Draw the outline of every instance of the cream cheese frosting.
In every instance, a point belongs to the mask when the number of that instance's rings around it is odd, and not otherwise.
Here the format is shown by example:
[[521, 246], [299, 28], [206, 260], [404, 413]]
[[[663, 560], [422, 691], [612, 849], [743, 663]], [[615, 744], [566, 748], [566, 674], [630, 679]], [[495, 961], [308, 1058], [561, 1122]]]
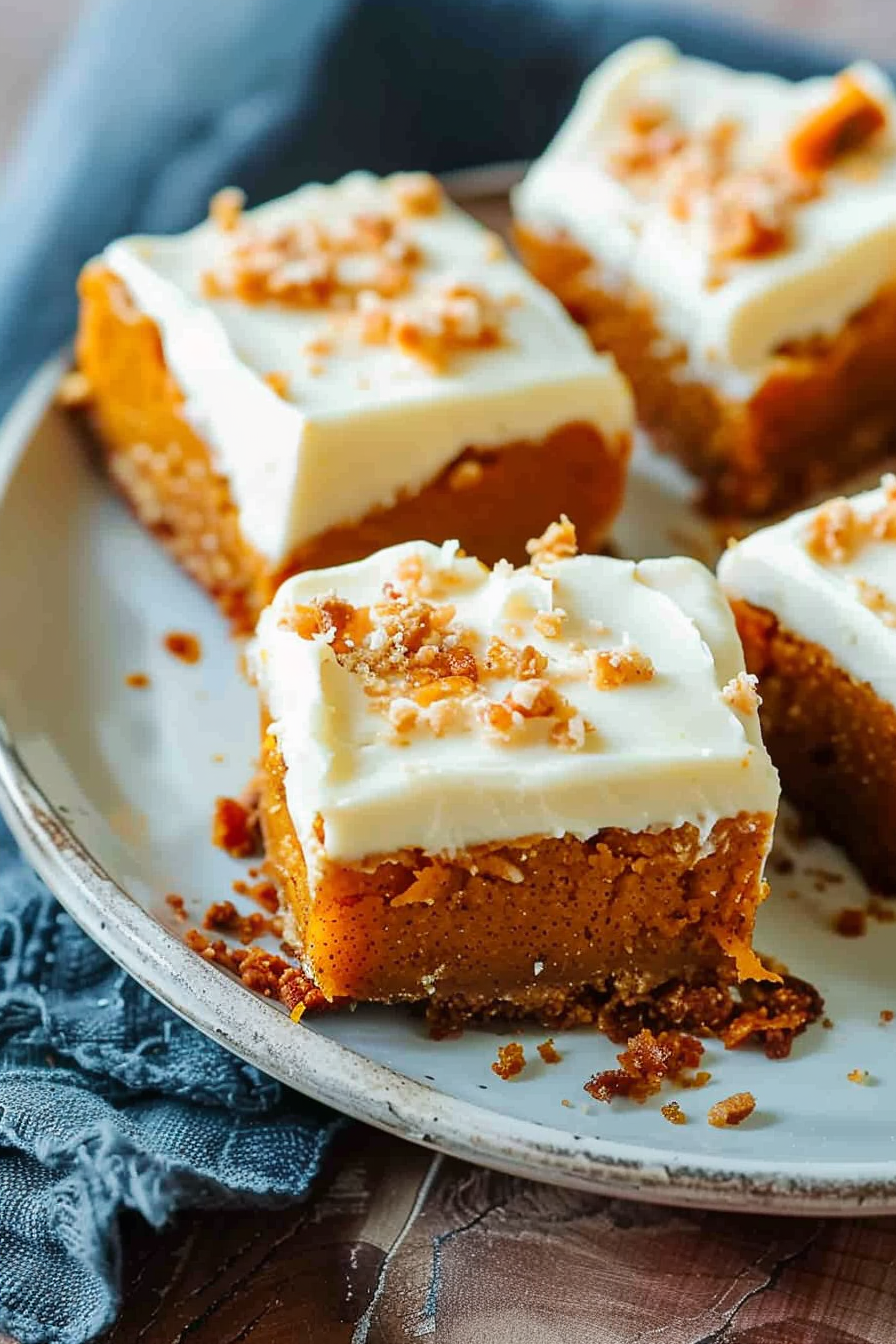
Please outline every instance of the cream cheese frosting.
[[892, 129], [896, 98], [890, 79], [868, 61], [851, 66], [847, 74], [881, 107], [887, 122], [860, 163], [854, 155], [824, 173], [823, 190], [794, 209], [791, 244], [779, 251], [729, 264], [724, 282], [715, 285], [705, 210], [697, 209], [687, 218], [676, 218], [665, 203], [612, 173], [609, 157], [632, 108], [645, 105], [666, 108], [686, 134], [703, 135], [725, 121], [737, 126], [730, 152], [735, 170], [749, 170], [782, 157], [787, 140], [807, 116], [831, 103], [836, 82], [827, 76], [793, 83], [774, 76], [740, 72], [683, 55], [667, 41], [644, 38], [617, 51], [586, 82], [568, 121], [513, 195], [515, 211], [521, 222], [542, 229], [566, 231], [601, 264], [601, 281], [610, 289], [647, 295], [662, 333], [686, 347], [690, 372], [734, 395], [746, 395], [767, 377], [776, 349], [787, 341], [836, 333], [896, 275], [896, 160]]
[[[135, 306], [158, 325], [167, 365], [184, 395], [184, 414], [212, 451], [219, 469], [228, 477], [246, 539], [273, 564], [283, 561], [294, 547], [332, 526], [349, 523], [424, 486], [468, 446], [491, 448], [542, 437], [571, 420], [592, 423], [612, 441], [631, 426], [630, 392], [610, 357], [597, 357], [557, 302], [512, 260], [496, 237], [446, 200], [435, 212], [401, 218], [402, 239], [416, 253], [412, 294], [399, 300], [407, 304], [452, 285], [470, 288], [500, 310], [504, 338], [490, 349], [459, 349], [439, 372], [390, 345], [359, 340], [345, 311], [210, 295], [203, 277], [227, 269], [236, 236], [213, 219], [178, 237], [130, 237], [109, 245], [102, 260], [123, 281]], [[353, 220], [396, 211], [395, 180], [357, 172], [331, 186], [311, 185], [243, 215], [241, 224], [262, 239], [292, 228], [345, 230]], [[362, 279], [370, 257], [344, 258]], [[264, 380], [274, 374], [277, 391]]]
[[[692, 822], [706, 839], [718, 819], [747, 813], [775, 813], [778, 779], [764, 748], [731, 611], [714, 577], [699, 562], [681, 558], [633, 562], [585, 555], [541, 561], [517, 570], [504, 561], [491, 570], [446, 542], [441, 548], [420, 541], [389, 548], [355, 564], [297, 576], [285, 582], [262, 617], [249, 659], [286, 768], [287, 805], [309, 865], [328, 859], [354, 863], [409, 847], [447, 854], [478, 844], [536, 835], [589, 837], [601, 828], [662, 829]], [[399, 591], [407, 573], [415, 575], [409, 600], [423, 592], [438, 616], [455, 675], [449, 685], [456, 693], [448, 712], [437, 688], [398, 686], [383, 669], [369, 673], [356, 629], [348, 653], [334, 649], [333, 633], [298, 634], [313, 602], [338, 599], [374, 613], [364, 646], [388, 652], [387, 617], [374, 612], [384, 593]], [[478, 681], [468, 681], [471, 651], [478, 667]], [[538, 716], [542, 699], [554, 710]]]
[[[896, 526], [895, 481], [876, 489], [799, 513], [782, 522], [761, 530], [728, 549], [719, 562], [719, 579], [731, 598], [744, 600], [773, 613], [783, 627], [802, 639], [820, 645], [856, 680], [869, 684], [880, 697], [896, 707]], [[858, 521], [855, 538], [839, 556], [835, 548], [826, 554], [811, 543], [814, 531], [829, 520], [836, 525], [838, 517], [851, 533], [850, 516]], [[885, 526], [871, 526], [871, 520], [883, 518], [885, 509], [893, 519], [891, 535]]]

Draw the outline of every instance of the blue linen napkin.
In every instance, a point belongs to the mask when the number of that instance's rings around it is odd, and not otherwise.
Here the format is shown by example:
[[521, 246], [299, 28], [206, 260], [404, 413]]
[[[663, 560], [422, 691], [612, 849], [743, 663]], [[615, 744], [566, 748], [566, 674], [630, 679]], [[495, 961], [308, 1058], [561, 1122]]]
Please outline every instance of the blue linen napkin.
[[[798, 77], [837, 66], [840, 59], [694, 11], [626, 0], [193, 0], [101, 0], [85, 16], [35, 109], [0, 196], [0, 414], [33, 368], [69, 336], [75, 317], [74, 282], [80, 265], [111, 238], [127, 231], [177, 230], [199, 220], [214, 189], [236, 180], [258, 201], [317, 176], [327, 180], [354, 167], [447, 169], [538, 154], [564, 116], [584, 75], [608, 52], [634, 36], [660, 31], [691, 53]], [[17, 855], [9, 833], [0, 822], [0, 1326], [25, 1344], [81, 1344], [109, 1324], [116, 1310], [119, 1254], [116, 1221], [120, 1209], [138, 1209], [155, 1225], [184, 1205], [304, 1197], [339, 1121], [227, 1054], [157, 1004], [82, 935]]]
[[155, 1227], [185, 1205], [253, 1204], [304, 1198], [317, 1174], [340, 1118], [282, 1086], [213, 1043], [148, 995], [76, 927], [17, 853], [6, 824], [0, 821], [0, 1326], [23, 1344], [80, 1344], [111, 1324], [117, 1308], [119, 1255], [116, 1221], [120, 1210], [137, 1210]]

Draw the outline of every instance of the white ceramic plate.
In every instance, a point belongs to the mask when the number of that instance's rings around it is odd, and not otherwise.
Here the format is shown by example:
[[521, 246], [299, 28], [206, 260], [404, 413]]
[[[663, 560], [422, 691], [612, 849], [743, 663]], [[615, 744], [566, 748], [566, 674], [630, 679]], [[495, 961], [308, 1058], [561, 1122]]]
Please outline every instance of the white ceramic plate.
[[[283, 1011], [189, 951], [164, 896], [182, 893], [195, 923], [211, 901], [228, 897], [243, 868], [213, 848], [209, 838], [213, 798], [242, 789], [257, 749], [255, 699], [237, 672], [238, 651], [209, 602], [146, 537], [86, 459], [79, 437], [51, 400], [63, 363], [57, 360], [37, 376], [0, 433], [0, 806], [32, 862], [76, 920], [151, 992], [229, 1049], [302, 1091], [404, 1137], [505, 1170], [571, 1186], [670, 1203], [801, 1213], [879, 1212], [896, 1209], [896, 1024], [880, 1025], [881, 1009], [896, 1008], [896, 925], [873, 925], [868, 936], [848, 941], [830, 931], [831, 912], [867, 901], [867, 893], [836, 852], [819, 842], [793, 850], [782, 837], [777, 857], [792, 857], [795, 872], [774, 877], [775, 895], [762, 912], [757, 942], [823, 990], [833, 1029], [811, 1028], [785, 1063], [708, 1043], [705, 1062], [714, 1077], [704, 1090], [677, 1095], [691, 1122], [672, 1127], [659, 1112], [670, 1091], [641, 1107], [617, 1101], [610, 1107], [590, 1101], [582, 1086], [595, 1070], [613, 1065], [616, 1048], [591, 1031], [560, 1036], [561, 1064], [544, 1066], [534, 1049], [545, 1031], [468, 1032], [460, 1039], [433, 1043], [420, 1019], [403, 1010], [365, 1009], [295, 1025]], [[714, 539], [688, 507], [686, 485], [671, 467], [640, 448], [616, 544], [628, 554], [662, 554], [688, 549], [706, 559]], [[758, 1109], [739, 1129], [723, 1132], [705, 1122], [709, 1104], [742, 1089], [754, 1093]], [[521, 1038], [530, 1062], [519, 1079], [503, 1082], [489, 1070], [499, 1042]], [[198, 666], [177, 663], [161, 646], [171, 629], [197, 633], [205, 651]], [[151, 676], [149, 690], [130, 689], [124, 679], [134, 670]], [[870, 1071], [868, 1087], [846, 1080], [857, 1067]]]

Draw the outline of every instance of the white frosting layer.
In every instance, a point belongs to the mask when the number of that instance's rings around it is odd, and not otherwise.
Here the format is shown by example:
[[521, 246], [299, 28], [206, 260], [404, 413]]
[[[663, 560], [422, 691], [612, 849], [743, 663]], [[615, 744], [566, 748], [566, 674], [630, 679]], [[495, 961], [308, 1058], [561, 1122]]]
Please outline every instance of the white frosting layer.
[[[562, 560], [538, 572], [502, 564], [491, 571], [474, 559], [457, 557], [455, 544], [412, 543], [387, 549], [359, 563], [290, 578], [262, 617], [250, 659], [285, 762], [288, 809], [310, 864], [321, 858], [313, 819], [324, 818], [325, 857], [350, 862], [412, 846], [434, 853], [531, 835], [589, 837], [601, 828], [660, 829], [692, 822], [705, 838], [717, 820], [745, 812], [774, 813], [778, 796], [777, 776], [761, 743], [757, 714], [733, 710], [721, 690], [743, 670], [742, 652], [728, 604], [713, 576], [696, 561], [682, 558], [633, 562], [590, 556]], [[440, 736], [418, 725], [399, 740], [389, 732], [357, 673], [342, 665], [322, 635], [306, 640], [281, 623], [298, 605], [333, 591], [357, 607], [380, 601], [384, 583], [393, 580], [401, 560], [420, 555], [435, 588], [433, 601], [449, 601], [456, 609], [455, 622], [480, 659], [494, 634], [518, 650], [529, 643], [550, 659], [544, 676], [592, 726], [579, 750], [567, 750], [550, 741], [548, 722], [531, 718], [509, 743], [493, 740], [475, 717], [463, 719]], [[634, 648], [653, 660], [654, 679], [600, 690], [584, 672], [587, 660], [587, 650]], [[544, 638], [533, 623], [534, 615], [559, 609], [566, 613], [559, 638]], [[499, 702], [514, 684], [513, 677], [481, 677], [478, 691]]]
[[669, 42], [647, 38], [620, 49], [588, 79], [566, 124], [514, 194], [516, 216], [534, 227], [565, 230], [602, 264], [604, 283], [623, 292], [629, 287], [650, 297], [661, 331], [685, 346], [693, 374], [734, 394], [746, 395], [767, 376], [773, 353], [782, 342], [820, 334], [834, 334], [896, 274], [896, 158], [892, 143], [892, 121], [896, 103], [892, 83], [878, 67], [863, 62], [850, 67], [851, 76], [887, 111], [890, 124], [874, 142], [876, 174], [860, 179], [846, 168], [827, 171], [821, 196], [795, 208], [792, 246], [779, 253], [729, 265], [730, 277], [716, 288], [705, 286], [712, 262], [705, 213], [697, 210], [689, 221], [676, 220], [663, 203], [636, 192], [605, 169], [606, 158], [633, 103], [650, 102], [668, 108], [686, 133], [700, 133], [729, 118], [740, 126], [733, 148], [733, 168], [754, 168], [781, 154], [790, 133], [807, 114], [831, 101], [835, 81], [825, 77], [793, 83], [774, 76], [742, 73], [682, 55]]
[[[820, 510], [812, 508], [754, 534], [726, 551], [717, 567], [720, 580], [730, 597], [770, 610], [784, 627], [803, 639], [824, 647], [844, 670], [860, 682], [868, 683], [882, 699], [896, 706], [896, 630], [861, 600], [862, 583], [879, 590], [896, 609], [896, 540], [868, 540], [844, 563], [824, 563], [812, 557], [804, 544], [811, 521]], [[885, 503], [883, 488], [854, 496], [850, 502], [860, 518], [867, 519]]]
[[[505, 254], [496, 258], [493, 237], [466, 214], [447, 202], [438, 214], [406, 220], [402, 226], [424, 255], [415, 277], [422, 287], [461, 279], [498, 300], [513, 295], [522, 300], [505, 314], [506, 341], [497, 348], [456, 353], [441, 375], [390, 347], [337, 340], [335, 353], [322, 359], [304, 350], [309, 343], [333, 336], [332, 312], [203, 297], [200, 277], [223, 262], [234, 239], [210, 221], [179, 237], [131, 237], [108, 246], [103, 260], [124, 282], [136, 306], [159, 325], [167, 364], [184, 394], [186, 416], [213, 451], [220, 470], [229, 478], [245, 537], [273, 564], [284, 560], [291, 549], [331, 526], [354, 522], [375, 507], [392, 505], [400, 493], [420, 490], [467, 446], [498, 447], [516, 440], [536, 440], [571, 420], [592, 423], [612, 438], [631, 425], [629, 389], [608, 357], [597, 357], [558, 303]], [[387, 180], [356, 173], [329, 187], [311, 185], [246, 215], [253, 226], [269, 231], [305, 219], [337, 227], [358, 215], [395, 211]], [[270, 371], [287, 375], [287, 398], [281, 398], [262, 379]]]

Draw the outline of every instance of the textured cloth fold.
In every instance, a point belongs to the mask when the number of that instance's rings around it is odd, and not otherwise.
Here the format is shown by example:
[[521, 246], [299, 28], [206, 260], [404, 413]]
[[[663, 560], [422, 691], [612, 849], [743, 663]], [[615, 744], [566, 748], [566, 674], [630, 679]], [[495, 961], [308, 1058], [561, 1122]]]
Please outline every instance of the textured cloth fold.
[[[214, 189], [238, 181], [256, 202], [316, 177], [327, 181], [352, 168], [442, 170], [538, 154], [568, 110], [583, 76], [617, 45], [648, 32], [663, 33], [689, 52], [798, 77], [835, 66], [837, 59], [694, 10], [630, 0], [159, 0], [101, 0], [87, 11], [34, 109], [0, 195], [0, 414], [31, 371], [69, 336], [74, 323], [76, 272], [109, 239], [128, 231], [168, 231], [198, 222]], [[117, 1214], [132, 1208], [156, 1225], [184, 1205], [303, 1198], [319, 1169], [338, 1120], [229, 1055], [156, 1003], [84, 937], [18, 857], [7, 830], [0, 827], [0, 1326], [25, 1344], [81, 1344], [113, 1320], [118, 1292]]]
[[118, 1213], [134, 1209], [158, 1227], [180, 1206], [254, 1204], [304, 1198], [316, 1176], [340, 1119], [237, 1059], [157, 1003], [79, 931], [17, 854], [7, 827], [0, 821], [0, 1326], [24, 1344], [79, 1344], [113, 1322], [118, 1300]]

